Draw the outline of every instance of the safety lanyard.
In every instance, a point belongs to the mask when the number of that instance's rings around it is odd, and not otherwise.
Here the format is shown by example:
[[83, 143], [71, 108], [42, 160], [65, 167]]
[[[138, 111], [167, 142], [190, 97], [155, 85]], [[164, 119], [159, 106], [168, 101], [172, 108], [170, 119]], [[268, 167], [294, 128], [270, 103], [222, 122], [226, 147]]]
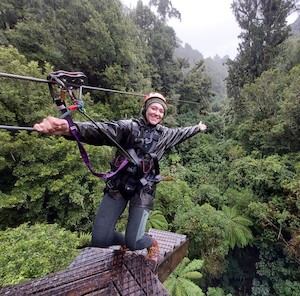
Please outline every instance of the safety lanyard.
[[[116, 174], [130, 162], [137, 165], [136, 159], [108, 134], [98, 126], [98, 124], [86, 113], [82, 99], [82, 86], [88, 78], [81, 72], [69, 72], [60, 70], [50, 73], [47, 77], [50, 93], [58, 109], [62, 114], [60, 118], [63, 118], [67, 120], [69, 125], [70, 131], [77, 143], [82, 159], [92, 174], [98, 177], [106, 179], [111, 177]], [[87, 153], [84, 147], [80, 141], [80, 137], [76, 126], [71, 117], [71, 112], [77, 110], [88, 118], [95, 126], [98, 132], [105, 136], [118, 150], [124, 157], [122, 162], [116, 171], [109, 173], [99, 173], [93, 170]], [[68, 93], [72, 101], [72, 105], [67, 108], [65, 100]], [[59, 90], [59, 96], [55, 91], [54, 86], [58, 86]], [[75, 95], [75, 91], [80, 91], [77, 99]]]

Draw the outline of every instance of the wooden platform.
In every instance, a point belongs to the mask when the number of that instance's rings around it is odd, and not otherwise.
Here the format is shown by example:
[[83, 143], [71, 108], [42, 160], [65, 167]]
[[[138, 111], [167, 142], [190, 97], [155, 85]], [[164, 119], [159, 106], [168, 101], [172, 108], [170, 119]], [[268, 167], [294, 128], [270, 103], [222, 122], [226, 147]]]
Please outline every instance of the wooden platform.
[[188, 244], [187, 236], [151, 229], [148, 233], [158, 241], [160, 249], [160, 259], [158, 263], [151, 261], [145, 259], [146, 250], [140, 251], [120, 253], [116, 248], [103, 249], [101, 248], [87, 248], [82, 251], [67, 269], [33, 280], [0, 289], [0, 295], [11, 295], [15, 296], [22, 295], [66, 295], [70, 296], [85, 295], [101, 295], [105, 296], [112, 295], [132, 296], [149, 295], [159, 295], [164, 296], [169, 295], [162, 283], [186, 255]]

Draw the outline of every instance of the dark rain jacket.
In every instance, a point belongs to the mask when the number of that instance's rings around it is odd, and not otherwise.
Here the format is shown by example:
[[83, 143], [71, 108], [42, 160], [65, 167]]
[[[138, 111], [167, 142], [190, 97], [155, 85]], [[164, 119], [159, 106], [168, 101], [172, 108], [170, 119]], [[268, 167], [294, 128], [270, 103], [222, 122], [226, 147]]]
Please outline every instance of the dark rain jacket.
[[[98, 122], [97, 125], [118, 142], [121, 146], [127, 150], [133, 148], [141, 160], [150, 150], [151, 154], [156, 156], [159, 161], [166, 151], [176, 145], [200, 132], [200, 129], [198, 125], [186, 127], [174, 128], [169, 128], [159, 124], [155, 126], [147, 124], [144, 118], [136, 120], [121, 120], [113, 122]], [[132, 181], [135, 179], [134, 175], [130, 176], [129, 170], [124, 169], [110, 180], [108, 182], [105, 190], [114, 198], [118, 198], [122, 196], [131, 200], [132, 205], [151, 209], [153, 206], [153, 200], [155, 193], [156, 182], [152, 182], [156, 176], [149, 174], [144, 176], [148, 181], [147, 185], [138, 183], [138, 180]], [[79, 138], [82, 142], [93, 145], [111, 145], [108, 139], [101, 135], [95, 126], [91, 123], [82, 122], [82, 123], [76, 123], [80, 137]], [[123, 189], [126, 188], [126, 182], [133, 186], [130, 195]]]

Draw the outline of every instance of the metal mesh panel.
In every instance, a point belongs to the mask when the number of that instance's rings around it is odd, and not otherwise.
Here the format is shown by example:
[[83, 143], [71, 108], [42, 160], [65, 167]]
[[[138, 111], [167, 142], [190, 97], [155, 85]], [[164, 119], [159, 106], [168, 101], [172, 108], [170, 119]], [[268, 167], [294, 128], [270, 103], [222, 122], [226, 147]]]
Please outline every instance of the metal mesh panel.
[[152, 266], [142, 255], [132, 253], [130, 254], [121, 254], [115, 257], [114, 267], [112, 273], [112, 281], [115, 287], [119, 294], [118, 295], [126, 296], [133, 295], [139, 296], [140, 295], [169, 295], [163, 288], [157, 276], [153, 273]]

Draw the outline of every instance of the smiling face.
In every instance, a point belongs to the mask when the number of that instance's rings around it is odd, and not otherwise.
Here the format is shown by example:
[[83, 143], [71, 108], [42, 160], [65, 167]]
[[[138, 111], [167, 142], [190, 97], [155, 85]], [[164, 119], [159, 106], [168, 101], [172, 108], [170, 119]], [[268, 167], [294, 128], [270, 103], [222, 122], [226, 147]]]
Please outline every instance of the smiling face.
[[145, 116], [148, 122], [152, 125], [156, 125], [161, 122], [164, 116], [164, 109], [162, 105], [158, 103], [154, 102], [155, 103], [150, 104], [146, 111]]

